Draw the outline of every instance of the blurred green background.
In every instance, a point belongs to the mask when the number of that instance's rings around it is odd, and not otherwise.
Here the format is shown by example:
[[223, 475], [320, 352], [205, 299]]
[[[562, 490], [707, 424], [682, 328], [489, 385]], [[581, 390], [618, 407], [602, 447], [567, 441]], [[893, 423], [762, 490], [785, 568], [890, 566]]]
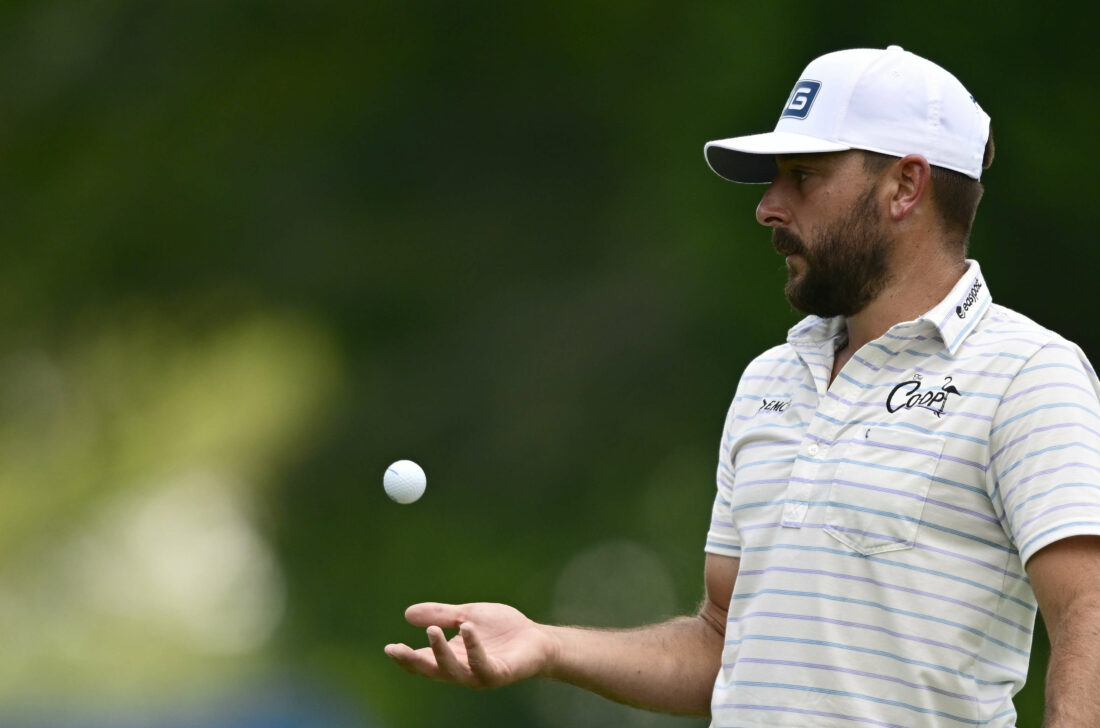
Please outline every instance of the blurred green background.
[[[798, 319], [781, 296], [784, 268], [752, 214], [763, 188], [723, 183], [702, 162], [705, 140], [769, 129], [804, 64], [824, 51], [898, 43], [955, 71], [992, 116], [998, 151], [972, 242], [996, 298], [1100, 354], [1093, 318], [1097, 145], [1096, 45], [1089, 16], [1013, 3], [902, 6], [882, 3], [435, 2], [202, 0], [183, 2], [10, 0], [0, 10], [0, 724], [34, 725], [377, 726], [703, 726], [706, 722], [650, 716], [544, 682], [478, 693], [410, 678], [383, 656], [387, 641], [425, 642], [401, 617], [412, 601], [506, 600], [540, 620], [627, 626], [693, 610], [701, 596], [703, 551], [720, 429], [741, 368]], [[380, 488], [384, 466], [402, 457], [418, 460], [429, 474], [428, 494], [412, 507], [392, 504]], [[1038, 725], [1046, 639], [1040, 635], [1032, 680], [1020, 701], [1021, 725]]]

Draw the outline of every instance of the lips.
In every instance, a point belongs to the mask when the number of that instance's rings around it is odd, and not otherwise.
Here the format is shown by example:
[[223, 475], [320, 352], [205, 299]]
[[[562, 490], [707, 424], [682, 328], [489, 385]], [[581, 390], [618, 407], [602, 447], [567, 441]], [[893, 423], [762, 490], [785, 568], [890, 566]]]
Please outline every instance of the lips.
[[799, 239], [791, 233], [783, 229], [775, 228], [772, 237], [773, 246], [779, 254], [788, 257], [792, 255], [802, 255], [804, 247]]

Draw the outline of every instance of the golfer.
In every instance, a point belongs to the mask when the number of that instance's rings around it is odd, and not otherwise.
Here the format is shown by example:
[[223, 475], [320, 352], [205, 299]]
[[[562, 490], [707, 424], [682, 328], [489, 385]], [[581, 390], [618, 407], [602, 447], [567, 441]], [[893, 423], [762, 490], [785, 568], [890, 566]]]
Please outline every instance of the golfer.
[[[423, 603], [407, 609], [408, 621], [427, 628], [428, 647], [386, 646], [386, 653], [409, 672], [473, 687], [492, 687], [539, 675], [569, 682], [616, 700], [655, 710], [711, 716], [713, 727], [1016, 726], [1013, 698], [1026, 679], [1036, 616], [1043, 615], [1053, 645], [1046, 682], [1046, 728], [1096, 728], [1100, 721], [1100, 381], [1078, 346], [995, 302], [978, 263], [965, 254], [982, 187], [979, 178], [994, 156], [988, 116], [953, 74], [896, 46], [830, 53], [811, 62], [793, 87], [773, 132], [709, 142], [704, 151], [711, 169], [729, 181], [768, 184], [755, 213], [787, 265], [786, 297], [807, 316], [789, 331], [786, 342], [753, 359], [741, 377], [722, 434], [711, 525], [706, 539], [705, 598], [698, 614], [635, 630], [604, 631], [536, 624], [508, 605]], [[442, 629], [459, 630], [448, 642]]]

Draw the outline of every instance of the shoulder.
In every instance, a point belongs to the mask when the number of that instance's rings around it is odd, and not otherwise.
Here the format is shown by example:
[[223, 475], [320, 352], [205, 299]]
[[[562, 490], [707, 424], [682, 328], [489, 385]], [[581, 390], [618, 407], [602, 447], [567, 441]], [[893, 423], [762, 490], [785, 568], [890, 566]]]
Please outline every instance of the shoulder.
[[802, 368], [804, 357], [812, 359], [825, 358], [827, 349], [830, 356], [837, 333], [844, 325], [842, 318], [826, 319], [811, 315], [802, 319], [788, 331], [787, 341], [766, 350], [751, 360], [744, 370], [746, 375], [782, 374], [784, 369], [788, 371]]
[[1060, 338], [1057, 333], [1039, 324], [1023, 314], [999, 304], [992, 304], [968, 338], [967, 345], [1020, 350], [1020, 353], [1037, 350], [1054, 339]]
[[769, 394], [777, 396], [787, 394], [799, 377], [800, 360], [797, 351], [789, 344], [785, 343], [770, 348], [753, 358], [745, 367], [740, 377], [727, 414], [727, 430], [732, 423], [735, 413], [749, 402], [759, 405], [759, 400]]
[[788, 342], [769, 348], [752, 359], [745, 368], [743, 376], [751, 374], [758, 375], [765, 375], [789, 367], [799, 365], [799, 359], [796, 351]]
[[1084, 352], [1076, 343], [1016, 312], [996, 305], [972, 335], [973, 343], [967, 342], [975, 359], [981, 358], [980, 368], [989, 376], [1001, 378], [1003, 385], [991, 432], [993, 439], [1031, 435], [1036, 427], [1061, 430], [1071, 426], [1080, 426], [1100, 436], [1100, 380]]
[[1089, 373], [1094, 373], [1084, 353], [1078, 345], [1026, 316], [1002, 305], [993, 304], [968, 338], [963, 347], [968, 355], [989, 358], [998, 357], [1017, 361], [1020, 373], [1026, 373], [1041, 365], [1067, 365]]

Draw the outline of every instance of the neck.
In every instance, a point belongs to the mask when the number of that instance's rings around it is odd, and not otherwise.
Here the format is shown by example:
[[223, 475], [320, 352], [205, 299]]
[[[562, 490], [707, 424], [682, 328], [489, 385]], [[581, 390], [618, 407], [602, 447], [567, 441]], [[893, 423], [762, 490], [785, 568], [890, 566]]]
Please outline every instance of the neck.
[[952, 258], [944, 254], [922, 258], [917, 256], [895, 267], [879, 295], [861, 311], [846, 318], [847, 344], [836, 352], [832, 375], [833, 379], [851, 356], [866, 344], [880, 337], [896, 324], [916, 319], [942, 301], [966, 271], [967, 265], [963, 257]]

